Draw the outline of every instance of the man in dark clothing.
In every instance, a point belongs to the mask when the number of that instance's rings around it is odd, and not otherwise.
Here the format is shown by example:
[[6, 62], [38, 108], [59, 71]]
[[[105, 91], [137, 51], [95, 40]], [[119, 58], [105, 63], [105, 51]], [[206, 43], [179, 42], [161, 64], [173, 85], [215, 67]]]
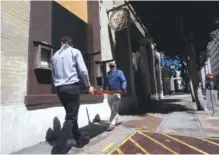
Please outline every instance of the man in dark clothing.
[[[116, 67], [116, 63], [114, 61], [109, 64], [110, 70], [107, 75], [104, 84], [104, 88], [106, 88], [109, 90], [114, 91], [118, 91], [122, 90], [123, 92], [121, 93], [126, 94], [126, 92], [127, 82], [125, 77], [122, 71], [117, 69]], [[116, 93], [114, 94], [109, 94], [108, 97], [108, 103], [110, 107], [111, 111], [111, 115], [110, 117], [109, 124], [110, 124], [107, 130], [110, 131], [112, 131], [117, 125], [121, 124], [118, 113], [119, 106], [121, 99], [121, 94]]]
[[214, 79], [213, 74], [207, 74], [206, 76], [206, 80], [205, 85], [206, 89], [212, 90], [217, 88], [216, 87], [213, 77]]
[[80, 103], [80, 99], [79, 76], [82, 78], [85, 84], [89, 91], [92, 95], [94, 92], [94, 88], [90, 85], [88, 72], [83, 59], [81, 52], [77, 49], [73, 48], [72, 41], [70, 37], [61, 37], [61, 49], [56, 52], [52, 58], [52, 75], [54, 84], [57, 90], [57, 93], [60, 100], [65, 109], [66, 113], [65, 121], [62, 128], [59, 138], [57, 139], [55, 147], [52, 150], [52, 154], [59, 154], [66, 153], [65, 148], [68, 139], [72, 133], [74, 137], [79, 148], [89, 143], [89, 139], [82, 137], [78, 127], [78, 114]]

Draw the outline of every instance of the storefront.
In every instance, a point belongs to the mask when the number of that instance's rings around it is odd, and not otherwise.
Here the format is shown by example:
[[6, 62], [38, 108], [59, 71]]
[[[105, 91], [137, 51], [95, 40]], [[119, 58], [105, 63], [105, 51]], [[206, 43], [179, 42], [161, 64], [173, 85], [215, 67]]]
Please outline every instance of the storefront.
[[[134, 10], [128, 2], [124, 1], [18, 1], [10, 2], [4, 1], [2, 4], [2, 51], [1, 56], [2, 60], [1, 67], [2, 75], [1, 80], [2, 98], [1, 102], [2, 122], [2, 153], [11, 153], [36, 144], [58, 135], [57, 127], [59, 129], [64, 120], [65, 112], [58, 99], [54, 88], [51, 81], [51, 55], [60, 48], [60, 38], [67, 35], [73, 39], [73, 46], [81, 51], [89, 71], [91, 83], [95, 87], [99, 87], [102, 83], [103, 79], [108, 71], [107, 62], [116, 60], [118, 68], [124, 72], [128, 82], [128, 95], [121, 105], [124, 110], [132, 110], [139, 106], [138, 101], [139, 97], [148, 100], [151, 94], [156, 93], [154, 76], [156, 76], [154, 70], [154, 56], [151, 47], [151, 43], [142, 24], [137, 19]], [[81, 104], [79, 112], [78, 122], [80, 127], [87, 126], [98, 114], [101, 120], [108, 120], [110, 116], [110, 109], [104, 96], [89, 95], [81, 88]], [[115, 12], [121, 8], [127, 8], [129, 16], [129, 21], [125, 28], [118, 31], [109, 26], [110, 22], [118, 20], [119, 16]], [[146, 105], [149, 102], [141, 102]]]
[[[11, 153], [44, 141], [53, 137], [59, 133], [56, 130], [57, 126], [63, 123], [65, 112], [58, 99], [54, 88], [51, 81], [51, 71], [50, 64], [52, 54], [60, 48], [60, 37], [67, 35], [72, 37], [74, 47], [79, 49], [82, 53], [89, 71], [92, 85], [97, 86], [97, 77], [101, 77], [100, 70], [100, 66], [95, 64], [95, 61], [100, 61], [100, 38], [99, 13], [99, 2], [97, 1], [38, 1], [22, 1], [8, 2], [6, 1], [1, 3], [3, 17], [2, 24], [2, 64], [1, 68], [2, 74], [2, 100], [1, 105], [2, 119], [1, 126], [2, 124], [1, 137], [2, 141], [1, 146], [2, 153]], [[103, 96], [88, 95], [81, 89], [81, 106], [79, 112], [79, 128], [89, 124], [89, 118], [91, 122], [98, 113], [102, 120], [107, 120], [110, 115], [108, 105]]]

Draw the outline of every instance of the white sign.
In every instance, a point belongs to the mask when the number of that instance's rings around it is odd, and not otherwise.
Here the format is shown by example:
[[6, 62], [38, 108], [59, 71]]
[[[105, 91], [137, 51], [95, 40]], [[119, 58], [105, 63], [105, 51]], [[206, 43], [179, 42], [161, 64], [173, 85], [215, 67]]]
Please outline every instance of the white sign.
[[119, 31], [123, 29], [128, 25], [129, 15], [129, 14], [128, 10], [123, 8], [123, 9], [116, 10], [110, 17], [109, 24], [112, 29], [116, 31]]

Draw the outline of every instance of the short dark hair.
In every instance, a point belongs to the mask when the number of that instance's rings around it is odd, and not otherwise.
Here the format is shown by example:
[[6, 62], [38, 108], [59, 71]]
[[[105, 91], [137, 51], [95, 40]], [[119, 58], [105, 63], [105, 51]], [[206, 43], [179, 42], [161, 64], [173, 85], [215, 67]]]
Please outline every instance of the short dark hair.
[[67, 36], [63, 36], [61, 39], [61, 42], [64, 44], [72, 45], [72, 41], [71, 37]]

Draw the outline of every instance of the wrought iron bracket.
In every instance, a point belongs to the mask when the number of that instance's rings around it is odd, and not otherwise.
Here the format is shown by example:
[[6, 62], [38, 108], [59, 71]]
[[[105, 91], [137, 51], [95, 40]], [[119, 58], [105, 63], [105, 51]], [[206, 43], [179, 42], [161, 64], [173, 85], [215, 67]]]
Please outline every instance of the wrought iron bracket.
[[127, 5], [129, 5], [129, 2], [125, 2], [127, 3], [120, 5], [116, 7], [111, 8], [113, 9], [107, 10], [107, 14], [108, 14], [113, 11], [117, 10]]

